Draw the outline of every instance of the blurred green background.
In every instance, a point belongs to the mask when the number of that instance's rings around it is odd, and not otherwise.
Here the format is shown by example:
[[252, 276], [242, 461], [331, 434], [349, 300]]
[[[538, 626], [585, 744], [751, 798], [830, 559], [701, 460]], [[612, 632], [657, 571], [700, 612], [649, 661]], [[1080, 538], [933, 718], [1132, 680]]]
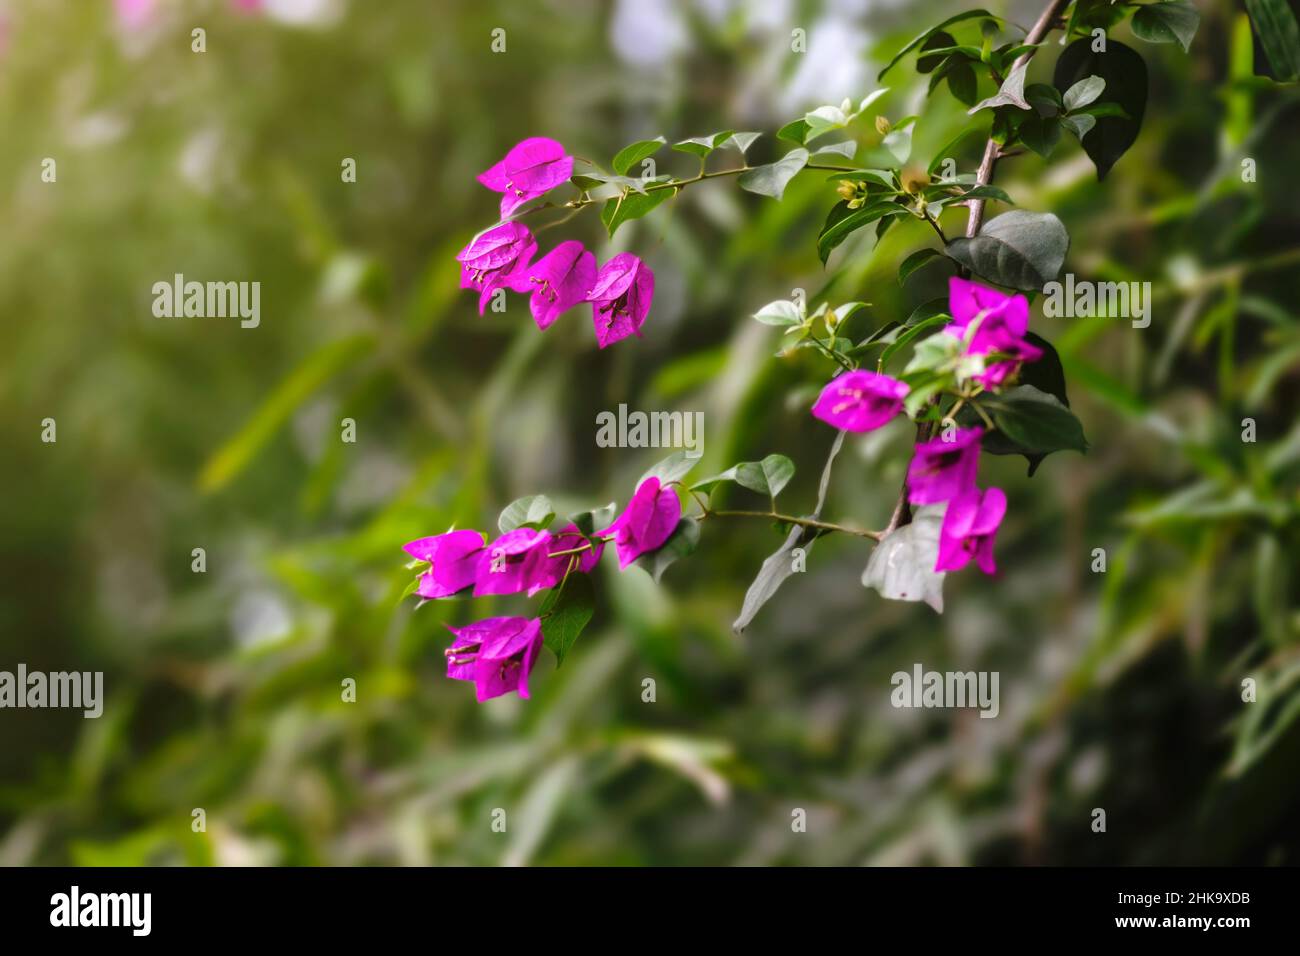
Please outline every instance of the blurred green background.
[[[1297, 863], [1300, 846], [1300, 610], [1296, 603], [1300, 204], [1288, 182], [1300, 164], [1296, 90], [1253, 79], [1254, 43], [1236, 5], [1208, 1], [1191, 54], [1115, 32], [1148, 61], [1151, 97], [1140, 139], [1101, 185], [1077, 143], [1000, 163], [997, 182], [1025, 208], [1056, 211], [1073, 237], [1066, 269], [1082, 278], [1151, 280], [1156, 297], [1149, 329], [1116, 318], [1031, 320], [1060, 350], [1091, 453], [1052, 455], [1031, 480], [1019, 459], [984, 457], [981, 482], [1005, 487], [1012, 506], [998, 542], [999, 575], [949, 574], [944, 616], [863, 589], [867, 542], [828, 537], [740, 638], [730, 628], [748, 583], [782, 535], [762, 523], [706, 524], [700, 549], [654, 584], [643, 571], [601, 564], [596, 617], [560, 670], [543, 654], [527, 700], [474, 703], [472, 688], [443, 677], [444, 626], [519, 608], [509, 599], [404, 603], [403, 542], [456, 525], [487, 528], [516, 496], [543, 492], [571, 511], [623, 500], [660, 451], [596, 448], [595, 414], [618, 406], [705, 412], [704, 474], [780, 451], [800, 467], [783, 499], [807, 511], [833, 432], [807, 413], [829, 369], [807, 352], [776, 360], [777, 334], [748, 315], [791, 290], [874, 303], [862, 322], [896, 320], [944, 290], [946, 271], [930, 268], [900, 289], [897, 263], [931, 238], [922, 223], [899, 225], [875, 249], [865, 229], [822, 270], [813, 241], [835, 193], [817, 174], [800, 175], [779, 204], [718, 181], [689, 190], [607, 241], [593, 210], [543, 237], [581, 238], [603, 259], [626, 248], [648, 259], [659, 285], [644, 337], [598, 352], [585, 306], [540, 335], [520, 298], [480, 319], [474, 294], [458, 292], [455, 252], [496, 216], [497, 199], [472, 178], [524, 136], [547, 135], [602, 164], [632, 139], [763, 129], [753, 160], [781, 155], [772, 132], [810, 108], [874, 90], [876, 72], [910, 36], [964, 7], [945, 2], [657, 0], [546, 3], [280, 0], [248, 14], [224, 2], [165, 2], [129, 23], [105, 0], [38, 0], [0, 4], [0, 298], [4, 496], [0, 496], [0, 669], [104, 670], [107, 702], [101, 720], [57, 710], [0, 712], [0, 864], [904, 864]], [[825, 514], [832, 519], [881, 528], [892, 508], [912, 438], [904, 422], [845, 444]], [[1001, 672], [1001, 715], [892, 709], [889, 676], [912, 666]], [[261, 281], [262, 321], [154, 318], [151, 285], [178, 272], [194, 280]], [[915, 155], [923, 164], [972, 119], [944, 92], [929, 102], [909, 59], [875, 109], [894, 119], [919, 112]], [[1050, 77], [1058, 32], [1033, 65], [1030, 79]], [[693, 173], [693, 159], [663, 151], [660, 172]], [[990, 5], [1026, 27], [1036, 4]], [[957, 158], [973, 170], [983, 139], [972, 136]], [[808, 31], [808, 53], [790, 53], [792, 28]], [[207, 53], [190, 52], [192, 27], [207, 29]], [[339, 441], [341, 418], [357, 420], [356, 444]], [[1257, 160], [1257, 183], [1241, 182], [1240, 158]], [[57, 419], [58, 443], [40, 442], [45, 417]], [[1107, 833], [1091, 832], [1092, 808], [1107, 810]], [[358, 182], [340, 182], [343, 158], [356, 159]], [[43, 158], [57, 160], [57, 183], [40, 181]], [[194, 547], [206, 549], [207, 573], [190, 571]], [[491, 831], [494, 807], [508, 811], [507, 833]], [[339, 699], [342, 679], [357, 680], [356, 703]], [[855, 130], [864, 146], [879, 140], [868, 119]], [[794, 808], [808, 812], [807, 833], [791, 832]], [[1241, 702], [1245, 677], [1258, 681], [1258, 701]], [[495, 27], [506, 29], [507, 52], [490, 52]], [[206, 810], [207, 832], [191, 832], [192, 809]], [[1257, 443], [1240, 440], [1245, 417], [1257, 421]]]

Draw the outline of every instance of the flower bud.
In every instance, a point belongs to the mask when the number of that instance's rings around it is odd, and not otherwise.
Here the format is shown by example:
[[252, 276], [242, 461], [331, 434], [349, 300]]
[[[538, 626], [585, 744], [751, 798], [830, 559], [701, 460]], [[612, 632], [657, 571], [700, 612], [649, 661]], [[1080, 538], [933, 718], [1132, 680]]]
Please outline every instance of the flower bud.
[[890, 123], [886, 117], [882, 115], [877, 115], [875, 118], [875, 128], [882, 136], [888, 134], [892, 128]]

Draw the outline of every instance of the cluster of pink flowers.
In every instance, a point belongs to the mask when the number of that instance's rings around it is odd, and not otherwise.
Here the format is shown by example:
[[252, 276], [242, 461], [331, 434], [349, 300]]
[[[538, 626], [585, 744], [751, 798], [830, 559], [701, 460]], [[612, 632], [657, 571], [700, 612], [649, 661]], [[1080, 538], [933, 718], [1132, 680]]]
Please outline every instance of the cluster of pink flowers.
[[503, 221], [476, 236], [456, 257], [461, 264], [461, 288], [479, 291], [480, 316], [494, 293], [501, 288], [530, 295], [530, 311], [539, 329], [547, 329], [565, 310], [584, 302], [591, 302], [596, 339], [601, 349], [630, 335], [640, 336], [654, 293], [654, 275], [641, 259], [629, 253], [619, 253], [597, 269], [595, 256], [576, 240], [563, 241], [533, 263], [539, 246], [530, 230], [519, 222], [506, 220], [518, 207], [570, 179], [574, 160], [556, 140], [532, 137], [517, 144], [505, 157], [478, 177], [479, 183], [501, 194], [500, 213]]
[[[642, 554], [660, 549], [676, 528], [682, 512], [677, 493], [652, 476], [642, 481], [623, 512], [607, 527], [588, 538], [572, 522], [557, 533], [525, 527], [506, 532], [489, 543], [478, 530], [459, 530], [411, 541], [403, 547], [408, 554], [430, 566], [419, 578], [417, 594], [428, 600], [470, 593], [476, 596], [528, 593], [560, 586], [568, 573], [589, 573], [597, 566], [606, 542], [613, 541], [622, 570]], [[447, 626], [456, 639], [446, 653], [448, 678], [474, 681], [480, 702], [513, 690], [528, 698], [528, 678], [544, 640], [540, 618], [498, 617], [478, 621], [461, 628]]]
[[[1006, 494], [998, 488], [979, 489], [976, 484], [982, 427], [955, 430], [917, 446], [908, 471], [908, 501], [914, 505], [947, 504], [940, 536], [935, 572], [960, 570], [974, 558], [982, 571], [992, 575], [996, 570], [993, 553], [994, 538], [1007, 509]], [[949, 307], [953, 319], [943, 331], [967, 342], [964, 354], [993, 357], [973, 379], [987, 389], [999, 389], [1022, 363], [1039, 360], [1043, 351], [1026, 340], [1029, 315], [1028, 301], [1021, 295], [1009, 295], [954, 276], [950, 281]], [[861, 433], [883, 426], [902, 411], [910, 386], [887, 375], [857, 369], [841, 375], [826, 385], [812, 409], [812, 415], [838, 428]]]

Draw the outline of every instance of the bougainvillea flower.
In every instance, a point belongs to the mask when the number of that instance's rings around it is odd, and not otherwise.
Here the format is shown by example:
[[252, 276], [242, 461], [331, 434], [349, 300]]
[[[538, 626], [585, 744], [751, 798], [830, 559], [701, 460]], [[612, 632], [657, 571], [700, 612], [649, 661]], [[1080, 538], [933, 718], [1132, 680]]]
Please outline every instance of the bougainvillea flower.
[[902, 410], [904, 398], [909, 391], [909, 386], [889, 376], [863, 370], [855, 370], [841, 375], [826, 385], [812, 408], [813, 416], [837, 428], [854, 432], [864, 432], [878, 428], [892, 419]]
[[988, 389], [1000, 386], [1022, 362], [1038, 361], [1043, 351], [1025, 340], [1029, 319], [1029, 306], [1026, 297], [1018, 294], [1010, 295], [954, 276], [950, 278], [950, 309], [954, 320], [945, 327], [946, 332], [960, 338], [970, 337], [966, 354], [983, 355], [997, 354], [1002, 357], [986, 365], [985, 371], [974, 378]]
[[604, 542], [598, 541], [585, 551], [575, 551], [588, 541], [575, 524], [570, 524], [550, 537], [534, 568], [528, 575], [530, 596], [540, 589], [558, 586], [563, 579], [573, 558], [578, 557], [573, 573], [590, 573], [596, 566], [603, 552]]
[[548, 550], [558, 550], [548, 532], [525, 528], [519, 528], [499, 536], [480, 553], [474, 591], [475, 596], [512, 594], [533, 588], [534, 582], [545, 573], [545, 566]]
[[503, 193], [500, 205], [500, 215], [504, 218], [520, 205], [547, 192], [570, 178], [573, 167], [573, 158], [566, 154], [564, 147], [555, 140], [539, 137], [524, 140], [511, 149], [503, 159], [477, 177], [479, 182], [490, 190]]
[[601, 267], [594, 286], [586, 297], [592, 302], [593, 323], [599, 347], [602, 349], [630, 335], [641, 335], [640, 331], [650, 308], [654, 292], [654, 274], [637, 256], [625, 252], [616, 255]]
[[561, 243], [528, 268], [512, 273], [509, 285], [518, 292], [531, 292], [530, 309], [538, 328], [546, 330], [562, 312], [585, 300], [596, 279], [595, 257], [579, 241], [570, 240]]
[[945, 330], [959, 337], [964, 336], [970, 324], [975, 320], [993, 320], [992, 323], [981, 321], [981, 330], [988, 324], [998, 324], [1017, 336], [1022, 336], [1027, 332], [1029, 317], [1028, 301], [1023, 295], [1015, 294], [1010, 295], [965, 279], [954, 276], [949, 279], [949, 305], [953, 320]]
[[538, 656], [542, 643], [540, 620], [515, 617], [497, 617], [472, 623], [462, 628], [447, 627], [456, 637], [451, 647], [446, 650], [448, 678], [475, 682], [478, 702], [482, 702], [515, 690], [521, 698], [528, 698], [528, 678]]
[[949, 441], [943, 436], [916, 445], [915, 452], [908, 471], [908, 501], [917, 505], [936, 504], [950, 500], [974, 488], [977, 473], [980, 442], [984, 430], [980, 426], [969, 429], [958, 429], [948, 434]]
[[143, 26], [151, 19], [155, 6], [156, 0], [115, 0], [114, 6], [119, 22], [126, 28], [137, 28]]
[[476, 236], [455, 258], [462, 263], [460, 288], [480, 290], [479, 315], [483, 314], [488, 301], [497, 288], [512, 287], [512, 278], [526, 271], [538, 247], [530, 231], [522, 224], [511, 222], [498, 225]]
[[640, 484], [625, 509], [606, 530], [597, 533], [602, 537], [613, 537], [621, 571], [643, 553], [654, 551], [663, 545], [674, 531], [681, 517], [680, 501], [672, 488], [661, 487], [658, 477], [649, 477]]
[[472, 530], [458, 530], [435, 536], [418, 539], [403, 546], [405, 551], [417, 559], [430, 562], [432, 568], [421, 576], [417, 592], [422, 598], [437, 598], [449, 596], [474, 584], [478, 563], [478, 555], [483, 550], [484, 539], [480, 532]]
[[936, 572], [961, 570], [973, 557], [984, 574], [994, 574], [996, 570], [993, 552], [995, 535], [1006, 512], [1007, 502], [1004, 492], [1000, 488], [993, 487], [986, 490], [972, 489], [954, 498], [949, 502], [940, 534], [938, 555], [935, 567]]

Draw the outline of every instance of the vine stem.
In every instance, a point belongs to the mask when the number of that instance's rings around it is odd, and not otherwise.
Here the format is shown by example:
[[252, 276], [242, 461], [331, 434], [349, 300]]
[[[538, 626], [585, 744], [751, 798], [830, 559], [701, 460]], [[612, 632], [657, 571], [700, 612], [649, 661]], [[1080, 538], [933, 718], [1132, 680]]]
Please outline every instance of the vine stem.
[[713, 517], [751, 517], [778, 521], [803, 527], [843, 533], [879, 541], [886, 532], [856, 529], [833, 523], [781, 514], [774, 511], [714, 510], [705, 510], [701, 516], [702, 519]]
[[[703, 171], [690, 178], [650, 184], [644, 188], [646, 193], [670, 189], [677, 190], [706, 180], [742, 174], [758, 167], [744, 166], [710, 172]], [[624, 199], [629, 194], [624, 192], [621, 196], [602, 199], [586, 198], [575, 199], [561, 205], [546, 203], [525, 210], [511, 220], [512, 221], [548, 208], [562, 208], [574, 211], [555, 222], [539, 228], [539, 230], [568, 221], [580, 210], [588, 206], [606, 202], [612, 198]], [[857, 167], [828, 164], [807, 163], [798, 171], [813, 170], [836, 172], [853, 172]]]
[[[1024, 45], [1034, 45], [1033, 49], [1027, 50], [1016, 59], [1009, 73], [1027, 63], [1037, 51], [1037, 46], [1056, 25], [1070, 0], [1050, 0], [1024, 39]], [[976, 187], [991, 184], [997, 161], [1001, 156], [999, 144], [990, 136], [986, 143], [984, 153], [977, 174]], [[966, 233], [968, 239], [977, 235], [983, 223], [985, 200], [977, 199], [970, 202]]]

